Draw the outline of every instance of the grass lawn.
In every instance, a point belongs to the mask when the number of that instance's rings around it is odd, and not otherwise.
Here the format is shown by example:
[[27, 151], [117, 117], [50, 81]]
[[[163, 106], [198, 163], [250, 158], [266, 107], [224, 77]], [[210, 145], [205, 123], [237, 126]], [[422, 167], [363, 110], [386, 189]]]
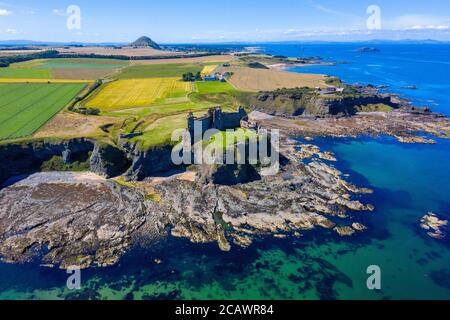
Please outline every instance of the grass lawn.
[[208, 82], [197, 82], [195, 83], [198, 93], [202, 94], [219, 93], [225, 93], [235, 91], [234, 87], [227, 82], [214, 81], [210, 81]]
[[160, 64], [156, 65], [147, 65], [133, 66], [123, 69], [121, 73], [116, 76], [116, 78], [121, 79], [149, 78], [154, 78], [167, 77], [172, 78], [174, 77], [181, 78], [184, 73], [192, 72], [193, 73], [201, 72], [203, 68], [200, 64]]
[[68, 104], [83, 88], [85, 84], [0, 84], [0, 95], [2, 98], [0, 101], [0, 140], [26, 137], [31, 135]]
[[222, 146], [223, 150], [227, 148], [234, 145], [239, 142], [244, 142], [249, 139], [257, 138], [258, 134], [254, 131], [239, 128], [233, 131], [227, 132], [229, 131], [223, 131], [213, 136], [210, 141], [205, 141], [206, 144], [212, 145], [216, 148], [220, 148]]
[[178, 129], [185, 129], [187, 125], [187, 121], [186, 114], [179, 114], [175, 115], [164, 117], [157, 120], [152, 123], [146, 128], [145, 127], [144, 135], [131, 139], [139, 143], [142, 149], [147, 149], [154, 146], [169, 144], [171, 143], [171, 137], [173, 132]]

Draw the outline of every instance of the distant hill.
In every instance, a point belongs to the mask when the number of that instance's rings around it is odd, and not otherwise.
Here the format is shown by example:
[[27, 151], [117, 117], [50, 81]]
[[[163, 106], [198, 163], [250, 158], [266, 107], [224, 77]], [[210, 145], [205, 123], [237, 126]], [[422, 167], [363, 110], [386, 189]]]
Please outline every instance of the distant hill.
[[144, 36], [142, 37], [141, 37], [134, 42], [130, 44], [130, 46], [135, 47], [149, 47], [155, 49], [160, 50], [161, 48], [158, 44], [148, 37]]

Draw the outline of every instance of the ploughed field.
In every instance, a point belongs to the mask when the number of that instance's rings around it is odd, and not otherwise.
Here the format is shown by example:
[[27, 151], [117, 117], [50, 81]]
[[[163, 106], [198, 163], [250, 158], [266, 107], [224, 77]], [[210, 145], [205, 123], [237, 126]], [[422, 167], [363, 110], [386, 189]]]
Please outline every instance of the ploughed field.
[[70, 84], [61, 83], [53, 84], [30, 83], [28, 84], [4, 84], [0, 83], [0, 140], [20, 138], [29, 136], [33, 134], [62, 109], [83, 89], [85, 85], [76, 83]]
[[325, 81], [325, 77], [321, 75], [292, 73], [280, 71], [272, 69], [269, 70], [265, 69], [243, 68], [223, 68], [234, 73], [230, 80], [230, 83], [240, 90], [253, 92], [266, 91], [271, 91], [283, 88], [310, 87], [308, 88], [322, 87], [326, 87]]

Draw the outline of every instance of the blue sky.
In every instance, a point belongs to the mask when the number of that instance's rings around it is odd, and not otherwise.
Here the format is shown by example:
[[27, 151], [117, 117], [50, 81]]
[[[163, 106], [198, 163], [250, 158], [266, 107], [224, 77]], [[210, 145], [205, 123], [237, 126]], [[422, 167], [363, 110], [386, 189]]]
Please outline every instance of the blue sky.
[[[178, 0], [155, 1], [134, 0], [126, 1], [82, 0], [60, 1], [0, 0], [0, 40], [20, 39], [50, 41], [117, 42], [129, 42], [142, 35], [147, 35], [162, 43], [247, 41], [326, 40], [335, 40], [340, 41], [380, 39], [427, 39], [450, 40], [450, 2], [446, 0], [370, 0], [341, 0], [337, 1], [327, 0], [229, 0], [225, 1], [203, 0], [184, 1]], [[367, 8], [375, 3], [381, 10], [381, 30], [367, 30]], [[81, 29], [69, 30], [66, 25], [68, 17], [66, 12], [69, 5], [77, 5], [81, 10]]]

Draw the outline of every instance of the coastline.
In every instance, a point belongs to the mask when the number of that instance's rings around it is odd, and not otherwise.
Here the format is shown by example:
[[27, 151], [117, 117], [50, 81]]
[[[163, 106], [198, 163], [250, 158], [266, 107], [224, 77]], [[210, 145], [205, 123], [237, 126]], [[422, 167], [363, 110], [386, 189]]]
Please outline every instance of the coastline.
[[[295, 225], [298, 218], [283, 214], [268, 222], [258, 216], [244, 222], [234, 216], [226, 217], [226, 221], [234, 224], [243, 233], [223, 241], [222, 230], [216, 227], [216, 222], [196, 214], [178, 217], [175, 213], [168, 222], [178, 224], [175, 234], [183, 238], [176, 238], [169, 234], [161, 234], [161, 240], [152, 243], [150, 238], [139, 240], [163, 248], [141, 252], [138, 245], [123, 248], [123, 256], [111, 267], [86, 269], [88, 285], [82, 292], [75, 294], [66, 291], [58, 281], [34, 287], [24, 280], [12, 290], [4, 290], [3, 297], [38, 297], [46, 294], [56, 298], [72, 298], [87, 297], [117, 299], [129, 298], [144, 299], [167, 298], [171, 299], [208, 298], [296, 298], [300, 299], [347, 298], [387, 299], [449, 297], [449, 292], [437, 279], [445, 278], [446, 264], [449, 257], [444, 242], [429, 238], [419, 228], [420, 218], [430, 211], [446, 214], [445, 203], [446, 178], [448, 173], [443, 163], [449, 156], [440, 149], [448, 147], [448, 140], [436, 139], [437, 144], [430, 144], [431, 135], [441, 134], [448, 129], [448, 120], [435, 114], [412, 114], [396, 112], [359, 113], [354, 119], [357, 123], [348, 124], [346, 118], [315, 119], [289, 119], [264, 116], [256, 118], [267, 126], [278, 126], [277, 120], [286, 128], [286, 145], [294, 162], [324, 162], [326, 166], [342, 172], [341, 180], [372, 189], [373, 193], [351, 194], [351, 198], [365, 205], [374, 204], [374, 212], [348, 210], [348, 217], [324, 216], [343, 229], [332, 230], [327, 220], [319, 219], [314, 230], [286, 231], [280, 220], [292, 219]], [[364, 269], [374, 261], [379, 262], [391, 283], [380, 293], [366, 292]], [[192, 182], [161, 179], [156, 183], [169, 193], [179, 192], [180, 185], [188, 198]], [[22, 270], [29, 267], [38, 279], [42, 273], [58, 278], [60, 270], [19, 265], [0, 265], [5, 270]], [[226, 194], [227, 188], [220, 187], [214, 192], [202, 193], [203, 198], [191, 201], [205, 207], [204, 199], [216, 199], [218, 193]], [[248, 201], [248, 190], [233, 187], [230, 197], [238, 197], [240, 201]], [[171, 200], [164, 198], [162, 204], [157, 203], [157, 197], [147, 200], [152, 215], [160, 205], [166, 207]], [[265, 235], [248, 233], [248, 221], [253, 225], [267, 231]], [[292, 186], [294, 180], [286, 180], [291, 172], [285, 172], [281, 183]], [[297, 143], [287, 138], [300, 135], [307, 138]], [[369, 229], [364, 232], [357, 231], [362, 227], [352, 223], [360, 223]], [[407, 131], [411, 126], [419, 131], [419, 135]], [[277, 192], [274, 200], [279, 201], [281, 193]], [[282, 227], [274, 233], [272, 226]], [[394, 138], [384, 136], [385, 130]], [[336, 151], [330, 146], [336, 141]], [[219, 250], [228, 248], [227, 241], [232, 251]], [[308, 172], [300, 171], [310, 178]], [[316, 173], [325, 174], [320, 169]]]

